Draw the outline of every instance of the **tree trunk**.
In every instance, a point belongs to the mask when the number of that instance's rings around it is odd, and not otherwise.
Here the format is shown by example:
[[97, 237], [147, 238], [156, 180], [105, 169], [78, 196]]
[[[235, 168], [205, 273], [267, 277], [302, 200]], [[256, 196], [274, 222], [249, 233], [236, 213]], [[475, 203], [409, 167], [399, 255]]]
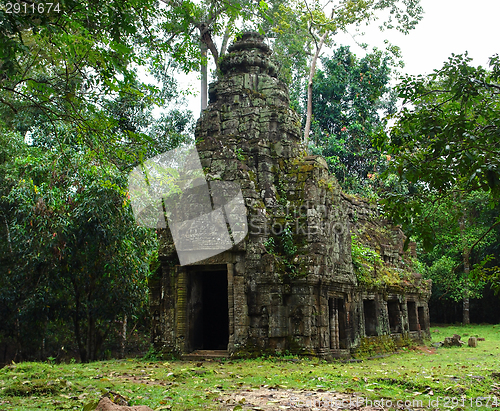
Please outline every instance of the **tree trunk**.
[[88, 312], [87, 338], [86, 344], [86, 348], [88, 355], [88, 361], [92, 361], [96, 360], [95, 355], [95, 321], [92, 315]]
[[317, 61], [321, 51], [321, 49], [327, 37], [329, 32], [327, 30], [322, 36], [318, 44], [317, 45], [316, 50], [311, 62], [308, 85], [307, 113], [306, 118], [306, 122], [304, 132], [303, 142], [307, 147], [309, 140], [309, 135], [311, 126], [312, 116], [312, 94], [313, 78], [315, 73]]
[[224, 54], [225, 55], [227, 48], [231, 32], [231, 28], [234, 23], [234, 18], [232, 18], [228, 23], [225, 30], [222, 42], [220, 54], [221, 58]]
[[127, 337], [127, 315], [124, 315], [123, 321], [122, 324], [122, 333], [121, 338], [122, 336], [121, 343], [121, 358], [125, 358], [125, 352]]
[[2, 213], [2, 217], [3, 216], [6, 229], [7, 238], [7, 242], [9, 246], [9, 250], [12, 255], [13, 253], [13, 251], [11, 241], [11, 237], [8, 222], [6, 217], [5, 214]]
[[469, 305], [470, 301], [469, 296], [469, 274], [470, 270], [469, 255], [469, 250], [464, 249], [464, 272], [465, 282], [464, 286], [463, 309], [463, 324], [470, 324], [470, 309]]
[[[75, 314], [73, 316], [73, 320], [75, 336], [77, 343], [80, 357], [80, 361], [83, 363], [87, 362], [87, 352], [83, 343], [82, 340], [79, 321], [78, 318], [78, 309], [77, 309]], [[77, 306], [78, 307], [78, 303]]]
[[201, 65], [201, 111], [206, 110], [208, 99], [208, 68], [207, 70], [208, 63], [207, 54], [208, 46], [202, 41], [200, 45], [201, 47], [202, 62]]
[[15, 326], [16, 346], [16, 351], [14, 357], [14, 361], [18, 362], [23, 359], [22, 358], [22, 339], [21, 335], [19, 318], [15, 318]]
[[81, 308], [80, 293], [77, 285], [76, 280], [72, 280], [73, 289], [74, 293], [75, 306], [75, 310], [72, 316], [73, 323], [74, 329], [75, 337], [77, 344], [81, 362], [84, 363], [88, 361], [87, 352], [85, 347], [81, 329], [80, 324], [80, 312]]
[[469, 305], [470, 301], [469, 294], [469, 280], [470, 264], [469, 260], [470, 254], [470, 250], [467, 246], [467, 242], [465, 234], [465, 211], [462, 202], [462, 194], [460, 194], [460, 205], [462, 209], [462, 214], [460, 218], [459, 225], [462, 242], [463, 252], [464, 274], [463, 302], [463, 324], [470, 324], [470, 309]]
[[211, 16], [208, 21], [197, 25], [200, 33], [200, 44], [202, 61], [201, 66], [201, 110], [206, 109], [208, 101], [208, 64], [207, 51], [210, 50], [216, 66], [217, 68], [219, 56], [218, 51], [213, 41], [210, 30], [210, 26], [215, 16]]

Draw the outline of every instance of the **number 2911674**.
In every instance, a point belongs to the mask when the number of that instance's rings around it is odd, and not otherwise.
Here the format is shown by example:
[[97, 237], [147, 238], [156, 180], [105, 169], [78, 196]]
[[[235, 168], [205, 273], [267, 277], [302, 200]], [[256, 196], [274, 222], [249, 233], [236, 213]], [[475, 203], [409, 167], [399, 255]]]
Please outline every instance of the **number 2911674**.
[[38, 3], [14, 2], [6, 2], [4, 8], [5, 6], [5, 13], [12, 14], [39, 14], [60, 13], [60, 3], [42, 2]]

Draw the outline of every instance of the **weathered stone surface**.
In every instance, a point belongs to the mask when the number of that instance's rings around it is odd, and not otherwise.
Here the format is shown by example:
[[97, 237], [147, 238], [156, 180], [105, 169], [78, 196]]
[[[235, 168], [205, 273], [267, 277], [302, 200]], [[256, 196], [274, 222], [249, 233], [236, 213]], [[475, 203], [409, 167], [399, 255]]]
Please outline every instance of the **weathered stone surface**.
[[[308, 155], [301, 141], [300, 120], [290, 107], [287, 88], [278, 78], [270, 49], [256, 33], [246, 33], [228, 49], [220, 64], [221, 76], [209, 89], [210, 102], [197, 124], [195, 136], [206, 179], [235, 181], [240, 185], [245, 202], [249, 232], [245, 239], [232, 249], [191, 266], [179, 267], [168, 230], [160, 231], [162, 269], [157, 280], [151, 282], [151, 308], [157, 319], [153, 321], [153, 340], [157, 348], [169, 353], [183, 353], [198, 349], [220, 349], [212, 346], [221, 341], [207, 337], [220, 321], [227, 325], [226, 348], [234, 355], [251, 355], [265, 351], [285, 351], [327, 357], [348, 355], [359, 346], [362, 338], [388, 336], [419, 338], [428, 336], [429, 318], [427, 304], [431, 286], [406, 268], [409, 260], [403, 250], [404, 234], [379, 217], [376, 204], [344, 194], [335, 178], [329, 174], [326, 161], [321, 157]], [[383, 265], [354, 265], [351, 250], [353, 236], [380, 256]], [[207, 304], [208, 294], [215, 294], [222, 306]], [[369, 283], [360, 282], [360, 267], [365, 269]], [[398, 279], [390, 284], [386, 279], [392, 276]], [[188, 198], [183, 201], [189, 211]]]
[[445, 337], [444, 341], [442, 342], [442, 346], [445, 347], [460, 347], [465, 344], [462, 340], [461, 342], [461, 336], [456, 334], [455, 334], [451, 337]]

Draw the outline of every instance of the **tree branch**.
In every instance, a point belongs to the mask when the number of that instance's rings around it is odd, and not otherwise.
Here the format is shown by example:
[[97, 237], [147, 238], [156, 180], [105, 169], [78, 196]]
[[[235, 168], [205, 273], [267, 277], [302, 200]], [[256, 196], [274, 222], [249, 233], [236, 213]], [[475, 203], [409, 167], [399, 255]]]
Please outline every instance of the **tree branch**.
[[205, 44], [210, 51], [214, 59], [215, 64], [218, 69], [218, 64], [219, 54], [216, 46], [213, 41], [209, 27], [211, 18], [208, 22], [204, 22], [197, 25], [200, 32], [200, 37], [201, 41]]
[[18, 114], [18, 111], [12, 104], [0, 97], [0, 102], [6, 105], [16, 114]]
[[226, 28], [222, 42], [220, 55], [223, 56], [226, 52], [227, 46], [228, 44], [231, 31], [231, 27], [234, 22], [234, 18], [231, 18]]
[[492, 225], [477, 241], [473, 244], [469, 251], [469, 254], [472, 254], [472, 252], [475, 247], [490, 231], [495, 227], [499, 225], [500, 225], [500, 219]]

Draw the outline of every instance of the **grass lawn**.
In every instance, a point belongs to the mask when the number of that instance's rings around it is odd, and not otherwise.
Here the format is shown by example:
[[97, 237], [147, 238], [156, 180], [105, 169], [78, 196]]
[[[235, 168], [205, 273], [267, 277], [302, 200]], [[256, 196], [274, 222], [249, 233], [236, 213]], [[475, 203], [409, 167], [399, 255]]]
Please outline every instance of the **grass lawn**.
[[[409, 349], [387, 357], [348, 363], [327, 363], [323, 361], [293, 357], [260, 358], [252, 360], [238, 360], [212, 361], [200, 363], [176, 361], [115, 360], [81, 364], [23, 363], [10, 365], [0, 370], [0, 410], [58, 410], [63, 409], [82, 410], [84, 405], [97, 400], [105, 392], [112, 391], [126, 397], [131, 405], [145, 404], [156, 410], [241, 409], [293, 409], [292, 404], [272, 407], [274, 399], [267, 402], [267, 407], [252, 406], [242, 396], [250, 397], [255, 391], [310, 395], [321, 393], [327, 398], [333, 391], [343, 393], [353, 398], [363, 397], [373, 401], [393, 402], [393, 406], [383, 409], [446, 409], [467, 410], [486, 409], [485, 404], [496, 406], [494, 399], [497, 395], [500, 409], [500, 325], [475, 325], [471, 326], [440, 326], [431, 328], [432, 340], [439, 341], [457, 332], [466, 343], [470, 336], [485, 337], [476, 348], [440, 348], [420, 347]], [[422, 408], [418, 402], [408, 407], [398, 407], [396, 401], [413, 401], [422, 399]], [[329, 409], [321, 406], [316, 409]]]

